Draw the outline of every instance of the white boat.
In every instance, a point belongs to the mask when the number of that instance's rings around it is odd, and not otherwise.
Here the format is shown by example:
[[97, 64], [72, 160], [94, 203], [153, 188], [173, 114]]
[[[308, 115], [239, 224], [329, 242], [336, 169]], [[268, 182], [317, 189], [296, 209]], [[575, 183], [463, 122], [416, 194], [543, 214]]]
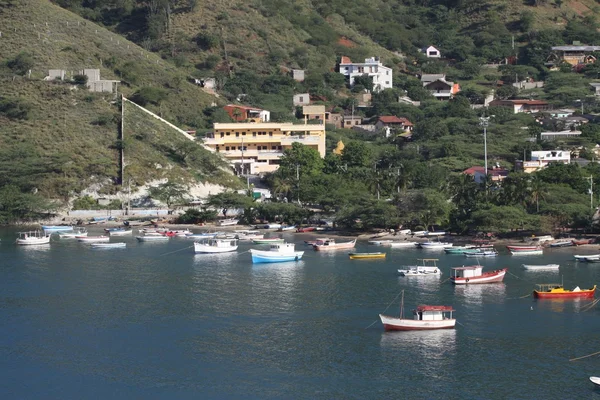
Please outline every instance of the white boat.
[[279, 231], [295, 231], [297, 227], [295, 226], [297, 225], [293, 225], [289, 226], [281, 226], [279, 229]]
[[381, 246], [391, 246], [391, 245], [393, 242], [393, 240], [372, 240], [368, 241], [369, 244]]
[[426, 305], [418, 306], [413, 312], [413, 319], [403, 318], [403, 303], [404, 293], [402, 293], [402, 299], [400, 309], [400, 314], [399, 318], [378, 314], [386, 331], [399, 331], [422, 330], [451, 329], [455, 327], [456, 321], [451, 315], [455, 310], [450, 306], [440, 306]]
[[554, 264], [536, 265], [522, 264], [522, 265], [525, 270], [558, 270], [559, 268], [559, 264]]
[[150, 235], [136, 236], [136, 239], [141, 242], [151, 242], [168, 241], [170, 238], [168, 236], [162, 235], [158, 234], [160, 235]]
[[543, 249], [539, 248], [541, 249], [530, 250], [510, 251], [512, 255], [520, 256], [523, 255], [542, 255], [543, 253]]
[[134, 232], [130, 229], [118, 229], [116, 230], [112, 230], [108, 231], [109, 236], [121, 236], [132, 235], [132, 232]]
[[57, 225], [43, 225], [42, 228], [46, 233], [52, 233], [64, 231], [71, 231], [73, 230], [73, 226], [61, 225], [55, 226]]
[[75, 238], [79, 241], [77, 242], [88, 243], [105, 243], [110, 241], [110, 237], [108, 236], [100, 235], [102, 236], [89, 236], [85, 235], [87, 236], [80, 236]]
[[234, 237], [238, 239], [239, 240], [247, 240], [260, 239], [264, 238], [264, 234], [259, 232], [255, 230], [237, 230], [235, 231], [234, 232]]
[[424, 236], [426, 237], [430, 237], [443, 236], [447, 234], [445, 231], [427, 231]]
[[468, 252], [464, 253], [464, 256], [469, 258], [488, 257], [496, 257], [498, 254], [498, 252], [494, 250], [484, 250], [486, 251]]
[[231, 218], [227, 219], [219, 220], [217, 223], [218, 226], [230, 226], [237, 225], [239, 221], [238, 219]]
[[195, 253], [220, 253], [231, 252], [237, 250], [238, 246], [237, 239], [227, 239], [212, 238], [199, 241], [194, 243], [194, 249]]
[[586, 261], [594, 259], [596, 259], [600, 260], [600, 254], [591, 254], [589, 255], [574, 255], [575, 260], [582, 261]]
[[600, 387], [600, 377], [593, 377], [593, 376], [589, 378], [592, 383], [595, 383], [593, 384], [597, 387]]
[[542, 243], [550, 241], [552, 241], [555, 239], [550, 235], [543, 235], [535, 237], [532, 238], [532, 242], [537, 243]]
[[419, 231], [413, 231], [412, 234], [414, 236], [420, 237], [424, 237], [428, 232], [429, 231], [423, 230]]
[[292, 243], [275, 243], [270, 245], [270, 250], [263, 250], [251, 249], [248, 251], [252, 254], [252, 263], [271, 263], [278, 262], [297, 261], [301, 259], [305, 251], [295, 251], [295, 245]]
[[454, 244], [447, 242], [442, 242], [435, 241], [431, 242], [424, 242], [419, 244], [420, 248], [424, 249], [425, 250], [440, 250], [454, 246], [452, 245]]
[[452, 268], [452, 275], [449, 279], [455, 284], [478, 284], [489, 283], [502, 282], [507, 271], [507, 268], [486, 272], [482, 272], [483, 266], [479, 265], [475, 265], [473, 266], [466, 266]]
[[558, 240], [553, 242], [549, 244], [549, 247], [555, 248], [556, 247], [569, 247], [574, 245], [572, 239], [567, 239], [569, 240]]
[[264, 229], [279, 229], [283, 226], [279, 223], [269, 223], [271, 224], [266, 224], [261, 227]]
[[72, 231], [60, 231], [58, 232], [58, 236], [62, 239], [74, 239], [78, 236], [84, 237], [88, 235], [88, 231], [84, 228], [77, 228]]
[[102, 249], [122, 248], [126, 248], [126, 243], [122, 242], [118, 242], [116, 243], [91, 243], [90, 246], [91, 248]]
[[193, 233], [185, 235], [185, 239], [198, 240], [210, 238], [213, 238], [217, 236], [218, 234], [217, 232], [214, 232], [210, 233], [201, 233], [193, 234]]
[[436, 263], [439, 259], [420, 259], [417, 261], [422, 261], [422, 265], [418, 265], [406, 266], [405, 269], [398, 269], [398, 273], [402, 276], [432, 276], [430, 275], [440, 276], [442, 273], [440, 269], [438, 268]]
[[15, 243], [19, 245], [42, 245], [50, 243], [50, 235], [44, 231], [45, 232], [39, 231], [31, 231], [27, 232], [19, 232], [19, 237], [17, 238]]
[[412, 233], [410, 229], [401, 229], [403, 230], [398, 230], [397, 233], [403, 235], [410, 235]]
[[353, 249], [356, 243], [356, 239], [346, 242], [340, 242], [342, 243], [337, 242], [333, 239], [319, 239], [313, 246], [314, 250], [319, 251], [335, 250], [342, 249]]
[[389, 245], [394, 248], [405, 248], [403, 247], [413, 248], [417, 246], [418, 244], [418, 242], [410, 241], [392, 241]]

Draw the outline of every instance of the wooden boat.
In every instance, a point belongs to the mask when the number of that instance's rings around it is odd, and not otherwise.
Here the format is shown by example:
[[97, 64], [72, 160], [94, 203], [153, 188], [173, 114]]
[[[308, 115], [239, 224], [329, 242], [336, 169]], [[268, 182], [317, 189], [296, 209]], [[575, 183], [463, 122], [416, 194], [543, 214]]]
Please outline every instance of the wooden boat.
[[239, 240], [247, 240], [260, 239], [264, 238], [264, 234], [259, 232], [255, 230], [237, 230], [235, 231], [234, 232], [234, 238], [238, 239]]
[[250, 249], [249, 252], [252, 254], [252, 263], [271, 263], [280, 262], [297, 261], [301, 259], [305, 251], [295, 251], [295, 245], [292, 243], [275, 243], [271, 245], [269, 250]]
[[392, 241], [389, 245], [390, 247], [397, 248], [413, 248], [417, 246], [418, 244], [418, 242], [410, 241]]
[[575, 239], [573, 240], [572, 241], [573, 245], [576, 246], [591, 244], [594, 242], [594, 239]]
[[119, 243], [92, 243], [90, 244], [91, 248], [100, 249], [105, 249], [122, 248], [126, 248], [126, 243], [122, 242], [117, 242]]
[[496, 257], [498, 254], [498, 252], [494, 250], [485, 250], [485, 251], [465, 252], [464, 251], [464, 256], [469, 258], [488, 257]]
[[269, 224], [257, 225], [256, 228], [258, 229], [262, 228], [263, 229], [280, 229], [282, 226], [282, 224], [278, 223], [267, 223]]
[[110, 230], [108, 232], [109, 236], [121, 236], [132, 235], [133, 230], [129, 229], [118, 228], [120, 229]]
[[88, 231], [84, 228], [77, 228], [72, 231], [60, 231], [58, 232], [58, 236], [62, 239], [74, 239], [78, 236], [84, 237], [88, 235]]
[[201, 233], [193, 234], [193, 233], [185, 235], [184, 237], [187, 239], [195, 240], [199, 240], [203, 239], [212, 238], [216, 237], [218, 234], [217, 232], [214, 232], [210, 233]]
[[537, 236], [532, 238], [532, 240], [533, 242], [542, 243], [550, 241], [552, 241], [555, 239], [551, 236], [553, 235], [540, 235], [542, 236]]
[[526, 251], [530, 251], [539, 250], [541, 246], [537, 245], [507, 245], [506, 247], [511, 253], [515, 252]]
[[381, 246], [390, 246], [393, 241], [394, 240], [371, 240], [367, 242], [369, 243], [369, 244]]
[[594, 298], [596, 287], [596, 285], [589, 289], [580, 289], [578, 286], [571, 290], [564, 289], [563, 284], [537, 284], [537, 289], [533, 291], [534, 298], [546, 298], [563, 299], [586, 298]]
[[85, 235], [87, 236], [79, 236], [75, 238], [79, 241], [77, 242], [88, 243], [92, 243], [109, 242], [110, 238], [109, 236], [99, 235], [101, 236], [89, 236]]
[[411, 234], [414, 236], [420, 237], [424, 237], [428, 232], [429, 231], [423, 230], [419, 231], [413, 231]]
[[573, 241], [571, 240], [558, 240], [549, 244], [549, 247], [555, 248], [560, 247], [568, 247], [573, 246]]
[[255, 244], [266, 244], [283, 243], [285, 240], [282, 238], [256, 238], [258, 239], [254, 239], [251, 241]]
[[289, 231], [295, 231], [296, 229], [296, 225], [293, 225], [289, 226], [282, 226], [277, 230], [282, 232]]
[[444, 306], [422, 305], [418, 306], [413, 312], [413, 319], [403, 318], [403, 300], [404, 294], [403, 292], [400, 310], [400, 314], [399, 318], [378, 314], [386, 331], [399, 331], [422, 330], [451, 329], [455, 327], [456, 321], [451, 315], [455, 310], [450, 306]]
[[400, 229], [402, 230], [398, 230], [397, 233], [403, 235], [410, 235], [412, 233], [410, 229]]
[[589, 255], [574, 255], [575, 260], [580, 261], [587, 261], [591, 259], [599, 259], [600, 261], [600, 254], [591, 254]]
[[19, 235], [15, 243], [18, 245], [44, 245], [50, 243], [50, 234], [40, 231], [29, 231], [27, 232], [18, 232]]
[[143, 235], [141, 236], [136, 236], [136, 239], [141, 242], [155, 242], [168, 241], [170, 238], [168, 236], [160, 235]]
[[506, 273], [507, 268], [496, 270], [489, 272], [482, 272], [484, 266], [478, 265], [458, 267], [452, 268], [452, 275], [449, 279], [455, 284], [478, 284], [502, 282]]
[[447, 234], [445, 231], [428, 231], [423, 235], [426, 237], [432, 237], [443, 236]]
[[339, 250], [342, 249], [350, 249], [354, 248], [356, 243], [356, 239], [351, 241], [338, 243], [333, 239], [321, 239], [316, 242], [313, 246], [314, 250], [319, 251]]
[[419, 244], [419, 247], [425, 250], [442, 250], [451, 247], [453, 247], [453, 244], [448, 242], [440, 242], [434, 241], [432, 242], [424, 242]]
[[375, 252], [371, 253], [349, 253], [349, 258], [352, 259], [382, 259], [386, 257], [386, 253], [382, 252]]
[[194, 243], [194, 249], [195, 253], [220, 253], [231, 252], [237, 250], [238, 246], [237, 239], [227, 239], [212, 238], [199, 241]]
[[316, 228], [311, 226], [307, 227], [301, 227], [297, 228], [296, 232], [302, 233], [303, 232], [311, 232], [316, 230]]
[[423, 263], [420, 265], [407, 266], [403, 269], [398, 269], [398, 273], [402, 276], [438, 276], [442, 274], [440, 269], [437, 267], [437, 263], [438, 259], [417, 259]]
[[516, 251], [511, 251], [511, 254], [514, 255], [518, 256], [531, 255], [541, 255], [543, 254], [543, 250], [544, 249], [540, 248], [536, 250]]
[[218, 226], [230, 226], [237, 225], [239, 221], [238, 219], [231, 218], [227, 219], [219, 220], [217, 223]]
[[42, 230], [46, 232], [47, 233], [52, 233], [64, 231], [71, 231], [73, 230], [73, 226], [63, 225], [42, 225]]
[[595, 383], [593, 384], [597, 387], [600, 387], [600, 377], [593, 377], [593, 376], [589, 378], [592, 383]]
[[558, 270], [559, 268], [559, 264], [552, 264], [538, 265], [522, 264], [523, 268], [526, 270], [535, 270], [533, 271], [542, 270]]

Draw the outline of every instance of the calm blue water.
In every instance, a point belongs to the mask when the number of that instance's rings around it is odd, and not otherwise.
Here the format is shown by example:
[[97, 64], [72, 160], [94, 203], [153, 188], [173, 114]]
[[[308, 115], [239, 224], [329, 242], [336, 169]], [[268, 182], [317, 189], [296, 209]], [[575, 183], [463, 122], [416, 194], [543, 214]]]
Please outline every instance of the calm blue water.
[[[581, 312], [586, 302], [534, 301], [531, 297], [518, 299], [531, 291], [534, 283], [564, 282], [566, 287], [587, 287], [600, 282], [600, 264], [576, 264], [571, 256], [598, 250], [560, 249], [541, 256], [504, 256], [480, 261], [491, 269], [508, 266], [510, 273], [502, 284], [456, 287], [446, 281], [451, 266], [474, 264], [476, 260], [431, 251], [376, 248], [389, 252], [387, 260], [349, 260], [346, 252], [320, 254], [308, 248], [302, 262], [252, 266], [247, 250], [251, 245], [242, 244], [238, 254], [194, 255], [190, 241], [172, 239], [167, 243], [137, 243], [134, 238], [114, 238], [128, 243], [127, 249], [95, 250], [73, 241], [56, 240], [47, 248], [15, 247], [13, 231], [0, 230], [0, 369], [0, 398], [7, 399], [109, 399], [354, 399], [377, 398], [425, 399], [485, 399], [600, 398], [587, 377], [600, 374], [600, 359], [596, 356], [570, 363], [568, 359], [600, 351], [600, 306]], [[460, 326], [450, 331], [384, 333], [380, 321], [368, 328], [404, 288], [407, 313], [417, 304], [454, 305]], [[439, 257], [443, 278], [398, 277], [395, 269], [424, 257]], [[560, 272], [531, 273], [518, 268], [523, 263], [560, 263]], [[399, 297], [385, 313], [398, 314]], [[284, 235], [300, 245], [307, 236]], [[359, 244], [358, 251], [375, 251], [373, 246]]]

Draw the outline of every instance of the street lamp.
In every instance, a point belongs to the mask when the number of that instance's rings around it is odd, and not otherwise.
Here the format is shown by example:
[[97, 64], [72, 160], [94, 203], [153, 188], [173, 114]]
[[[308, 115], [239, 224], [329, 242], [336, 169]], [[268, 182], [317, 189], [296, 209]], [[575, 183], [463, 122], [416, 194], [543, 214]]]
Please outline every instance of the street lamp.
[[485, 169], [485, 176], [487, 177], [488, 172], [487, 151], [487, 128], [489, 124], [489, 120], [490, 118], [489, 116], [487, 117], [480, 117], [480, 124], [483, 128], [484, 132], [484, 149]]

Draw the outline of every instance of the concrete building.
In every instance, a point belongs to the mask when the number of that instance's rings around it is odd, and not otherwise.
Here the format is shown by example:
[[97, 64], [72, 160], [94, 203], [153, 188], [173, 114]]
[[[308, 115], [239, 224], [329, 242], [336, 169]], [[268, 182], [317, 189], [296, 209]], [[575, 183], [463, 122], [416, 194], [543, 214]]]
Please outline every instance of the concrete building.
[[258, 108], [240, 105], [229, 104], [223, 107], [223, 108], [235, 122], [270, 122], [270, 111], [264, 110]]
[[593, 63], [596, 59], [593, 55], [594, 52], [600, 51], [600, 46], [570, 45], [565, 46], [555, 46], [550, 48], [552, 52], [547, 60], [556, 64], [560, 62], [566, 62], [572, 65], [575, 65], [589, 63]]
[[296, 106], [300, 106], [309, 105], [311, 100], [310, 98], [310, 94], [308, 93], [299, 93], [301, 94], [297, 94], [293, 95], [293, 105]]
[[428, 90], [436, 99], [441, 100], [449, 100], [455, 96], [460, 90], [460, 85], [457, 83], [449, 81], [446, 81], [446, 77], [445, 74], [424, 74], [420, 77], [424, 88]]
[[[309, 124], [307, 117], [304, 124], [255, 122], [251, 123], [215, 123], [213, 132], [204, 139], [204, 145], [228, 159], [237, 173], [244, 174], [262, 174], [272, 172], [279, 168], [279, 162], [284, 150], [291, 147], [293, 143], [301, 143], [318, 151], [321, 157], [325, 156], [325, 142], [326, 132], [324, 123]], [[305, 115], [318, 113], [320, 109], [324, 113], [324, 106], [309, 106], [304, 108]], [[314, 110], [313, 107], [321, 107]]]
[[550, 104], [544, 101], [538, 100], [495, 100], [491, 102], [490, 101], [489, 106], [495, 106], [508, 107], [512, 109], [514, 113], [535, 113], [550, 110], [551, 108]]
[[545, 168], [548, 164], [556, 162], [557, 163], [570, 164], [571, 160], [571, 155], [569, 151], [561, 150], [553, 150], [549, 151], [531, 151], [531, 161], [525, 161], [519, 160], [515, 161], [515, 169], [527, 173], [531, 173], [539, 170]]
[[85, 69], [78, 74], [87, 76], [88, 80], [86, 85], [90, 91], [95, 92], [99, 92], [116, 93], [119, 80], [104, 80], [100, 78], [100, 69]]
[[429, 47], [422, 49], [422, 51], [425, 55], [426, 57], [431, 58], [441, 58], [441, 54], [439, 50], [433, 46], [429, 46]]
[[48, 74], [49, 75], [44, 78], [45, 81], [64, 80], [65, 80], [66, 72], [65, 70], [56, 69], [52, 69], [50, 70], [49, 70]]
[[303, 82], [305, 79], [305, 71], [303, 70], [296, 69], [292, 69], [292, 78], [297, 81], [299, 82]]
[[[505, 168], [496, 165], [488, 169], [488, 174], [492, 182], [500, 182], [504, 180], [508, 175], [509, 171]], [[463, 174], [473, 176], [475, 182], [480, 184], [485, 182], [485, 167], [481, 166], [474, 166], [463, 171]]]
[[354, 86], [354, 81], [357, 76], [367, 75], [373, 79], [373, 90], [377, 92], [389, 88], [393, 88], [392, 79], [392, 69], [383, 65], [378, 57], [373, 57], [366, 59], [364, 63], [353, 63], [348, 56], [342, 56], [339, 65], [339, 72], [346, 76], [348, 78], [350, 86]]

